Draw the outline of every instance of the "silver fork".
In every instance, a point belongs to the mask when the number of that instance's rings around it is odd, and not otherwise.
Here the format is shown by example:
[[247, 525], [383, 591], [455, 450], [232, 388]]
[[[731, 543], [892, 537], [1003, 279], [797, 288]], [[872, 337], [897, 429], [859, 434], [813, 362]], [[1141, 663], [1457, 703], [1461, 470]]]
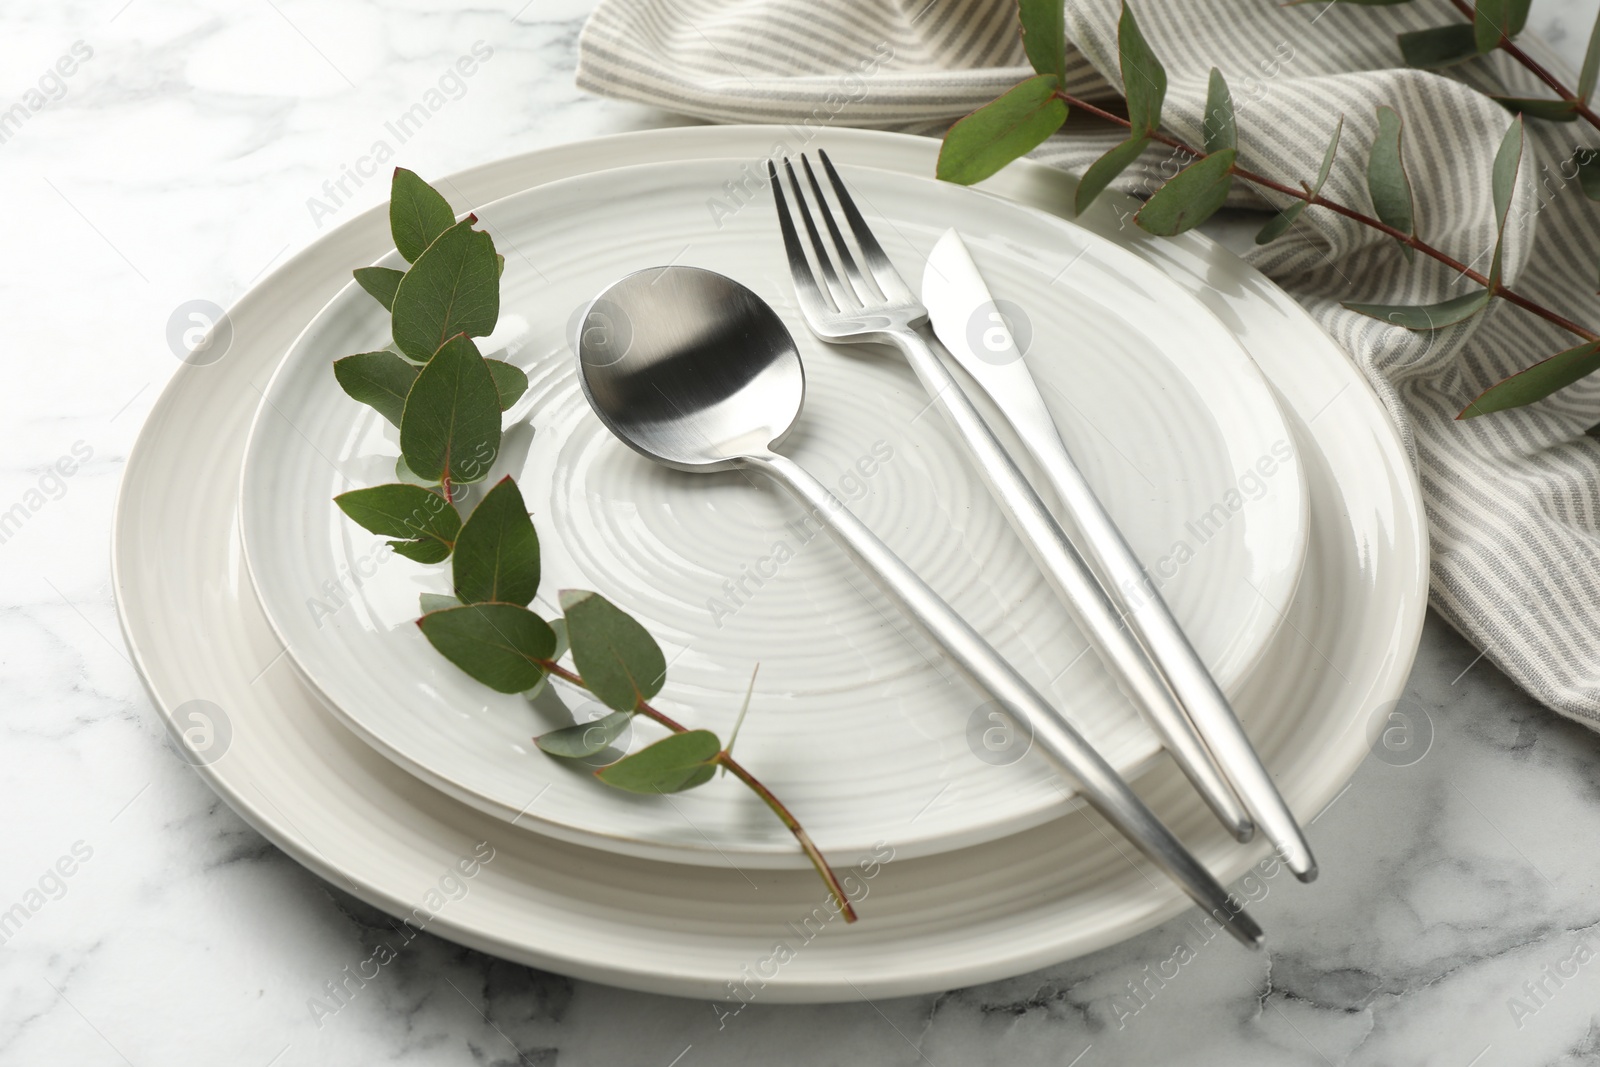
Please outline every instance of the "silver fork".
[[[823, 241], [792, 163], [783, 164], [817, 264], [808, 260], [772, 163], [769, 171], [798, 302], [811, 330], [821, 338], [841, 343], [878, 342], [897, 347], [968, 447], [980, 472], [1014, 528], [1075, 617], [1121, 690], [1143, 711], [1173, 757], [1225, 827], [1241, 841], [1250, 839], [1255, 825], [1184, 706], [1124, 619], [1089, 565], [991, 431], [962, 388], [916, 328], [927, 321], [927, 310], [907, 287], [867, 225], [825, 152], [819, 155], [872, 280], [863, 273], [843, 235], [808, 159], [803, 154], [800, 161], [834, 252]], [[843, 273], [835, 269], [832, 255], [836, 254]]]
[[[927, 314], [894, 270], [824, 154], [823, 161], [876, 286], [867, 282], [843, 238], [807, 159], [802, 164], [844, 272], [842, 279], [819, 233], [792, 165], [784, 160], [799, 215], [817, 257], [816, 273], [806, 255], [775, 168], [769, 161], [769, 175], [798, 301], [812, 331], [830, 341], [881, 341], [898, 347], [967, 441], [991, 487], [1030, 547], [1044, 543], [1034, 556], [1058, 580], [1072, 605], [1083, 604], [1092, 636], [1112, 647], [1101, 654], [1113, 668], [1126, 665], [1129, 690], [1160, 689], [1167, 724], [1184, 727], [1168, 743], [1176, 755], [1180, 743], [1194, 765], [1185, 767], [1226, 825], [1247, 837], [1252, 824], [1131, 635], [1122, 626], [1102, 587], [942, 364], [914, 328]], [[1035, 741], [1056, 767], [1080, 781], [1086, 798], [1144, 853], [1168, 871], [1195, 901], [1219, 919], [1233, 917], [1228, 929], [1247, 944], [1259, 943], [1259, 927], [1228, 903], [1227, 892], [1153, 814], [1109, 764], [1088, 745], [1076, 728], [974, 633], [950, 635], [958, 627], [941, 627], [908, 603], [903, 606], [919, 624], [938, 637], [971, 679], [1030, 727]]]

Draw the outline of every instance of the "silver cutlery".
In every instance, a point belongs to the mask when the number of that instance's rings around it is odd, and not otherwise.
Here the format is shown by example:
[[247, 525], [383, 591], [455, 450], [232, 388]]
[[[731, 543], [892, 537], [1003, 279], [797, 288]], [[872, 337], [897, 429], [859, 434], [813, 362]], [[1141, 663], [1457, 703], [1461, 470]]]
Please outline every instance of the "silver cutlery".
[[[1229, 702], [1067, 450], [1026, 363], [960, 236], [952, 229], [937, 242], [924, 271], [922, 293], [934, 332], [958, 363], [986, 392], [1032, 455], [1078, 531], [1087, 556], [1098, 568], [1106, 591], [1203, 740], [1219, 769], [1236, 791], [1287, 867], [1305, 882], [1315, 878], [1317, 867], [1303, 832], [1249, 740]], [[972, 317], [987, 310], [990, 320], [982, 331], [985, 351], [975, 350]], [[1128, 588], [1139, 592], [1135, 600], [1123, 595]]]
[[804, 373], [795, 342], [774, 310], [750, 290], [720, 275], [698, 268], [675, 266], [637, 272], [612, 285], [590, 305], [582, 321], [604, 323], [609, 328], [585, 330], [579, 341], [579, 376], [586, 398], [607, 428], [630, 447], [657, 462], [686, 472], [758, 471], [778, 482], [824, 525], [843, 549], [971, 680], [1032, 731], [1036, 746], [1059, 771], [1076, 778], [1087, 801], [1240, 941], [1255, 948], [1263, 940], [1260, 928], [1063, 716], [816, 478], [774, 449], [796, 424], [804, 398]]
[[[1087, 563], [916, 326], [928, 322], [928, 312], [907, 287], [865, 221], [825, 152], [819, 155], [871, 279], [862, 273], [806, 156], [800, 158], [816, 207], [830, 238], [833, 251], [823, 241], [792, 163], [783, 161], [796, 207], [792, 215], [775, 166], [769, 161], [769, 176], [799, 306], [812, 332], [829, 342], [878, 342], [897, 348], [968, 448], [979, 471], [1016, 532], [1076, 618], [1118, 686], [1144, 712], [1172, 756], [1225, 827], [1240, 840], [1248, 840], [1255, 826], [1187, 715]], [[813, 267], [794, 222], [796, 214], [805, 230], [816, 261]]]

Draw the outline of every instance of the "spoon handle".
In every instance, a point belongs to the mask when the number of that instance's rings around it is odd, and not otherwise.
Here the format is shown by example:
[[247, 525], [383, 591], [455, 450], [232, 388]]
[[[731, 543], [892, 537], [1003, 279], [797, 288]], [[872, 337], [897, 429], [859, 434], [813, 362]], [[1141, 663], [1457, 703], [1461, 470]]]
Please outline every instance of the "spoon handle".
[[1243, 943], [1255, 948], [1262, 940], [1261, 928], [1229, 898], [1228, 892], [1184, 846], [1058, 710], [839, 500], [827, 487], [787, 457], [769, 454], [747, 458], [747, 464], [773, 477], [813, 514], [852, 558], [925, 634], [940, 646], [977, 687], [986, 691], [1018, 722], [1026, 725], [1038, 747], [1059, 770], [1077, 779], [1087, 800], [1128, 839], [1179, 883], [1190, 897]]

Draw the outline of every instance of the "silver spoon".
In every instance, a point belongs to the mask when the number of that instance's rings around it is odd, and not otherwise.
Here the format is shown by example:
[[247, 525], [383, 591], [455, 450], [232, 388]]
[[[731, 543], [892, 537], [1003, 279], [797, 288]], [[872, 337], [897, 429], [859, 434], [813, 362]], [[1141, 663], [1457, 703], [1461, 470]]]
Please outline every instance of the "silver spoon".
[[818, 480], [775, 449], [796, 424], [804, 398], [804, 372], [794, 340], [774, 310], [751, 290], [721, 275], [698, 268], [672, 266], [635, 272], [609, 287], [587, 308], [577, 340], [581, 385], [594, 411], [613, 434], [647, 458], [682, 471], [758, 470], [776, 480], [823, 523], [844, 550], [974, 683], [1031, 730], [1037, 746], [1058, 770], [1076, 779], [1089, 802], [1240, 941], [1255, 948], [1263, 932], [1068, 721]]

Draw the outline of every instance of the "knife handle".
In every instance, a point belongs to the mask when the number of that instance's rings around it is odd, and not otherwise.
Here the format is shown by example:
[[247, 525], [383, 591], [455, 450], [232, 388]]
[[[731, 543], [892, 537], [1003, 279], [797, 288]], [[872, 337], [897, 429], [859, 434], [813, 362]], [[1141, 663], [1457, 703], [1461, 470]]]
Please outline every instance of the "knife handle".
[[983, 479], [1037, 564], [1054, 585], [1120, 689], [1140, 708], [1176, 761], [1225, 827], [1242, 842], [1253, 836], [1254, 824], [1179, 700], [1150, 659], [1146, 649], [1121, 616], [1095, 574], [990, 429], [952, 374], [917, 331], [908, 327], [883, 335], [903, 354], [930, 396], [934, 397], [969, 450]]
[[[1078, 529], [1089, 556], [1106, 580], [1105, 586], [1124, 611], [1124, 616], [1231, 782], [1285, 865], [1303, 881], [1314, 880], [1318, 868], [1304, 834], [1244, 731], [1233, 708], [1061, 440], [1052, 422], [1048, 427], [1048, 437], [1013, 423]], [[1131, 604], [1122, 591], [1132, 589], [1139, 595]]]

